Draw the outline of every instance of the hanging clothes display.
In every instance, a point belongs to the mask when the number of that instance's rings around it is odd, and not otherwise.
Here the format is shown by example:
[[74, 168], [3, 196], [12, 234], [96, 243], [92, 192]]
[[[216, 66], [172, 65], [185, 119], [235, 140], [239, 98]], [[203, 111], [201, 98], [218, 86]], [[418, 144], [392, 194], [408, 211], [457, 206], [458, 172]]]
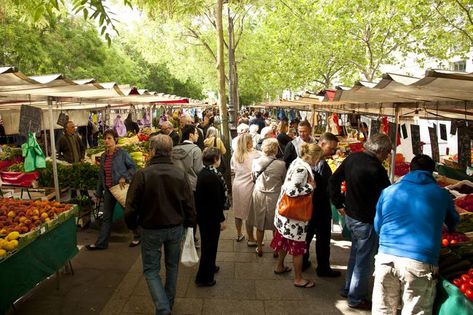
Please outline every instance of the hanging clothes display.
[[127, 130], [125, 124], [121, 121], [121, 117], [122, 116], [118, 115], [115, 120], [113, 126], [113, 128], [117, 133], [119, 137], [123, 137], [127, 135]]
[[41, 148], [37, 142], [34, 133], [29, 132], [27, 142], [21, 145], [22, 151], [22, 155], [25, 159], [24, 160], [24, 168], [25, 172], [31, 172], [39, 168], [45, 168], [46, 166], [45, 156]]

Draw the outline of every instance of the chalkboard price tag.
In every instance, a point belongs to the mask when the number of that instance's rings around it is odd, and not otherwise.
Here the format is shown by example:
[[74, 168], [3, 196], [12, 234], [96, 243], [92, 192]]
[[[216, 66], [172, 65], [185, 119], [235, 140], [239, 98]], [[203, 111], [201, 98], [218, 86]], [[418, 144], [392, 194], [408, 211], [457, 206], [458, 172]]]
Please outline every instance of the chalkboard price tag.
[[419, 125], [410, 124], [411, 134], [411, 138], [412, 150], [414, 155], [422, 154], [422, 152], [420, 142], [420, 129]]
[[42, 110], [39, 108], [27, 105], [21, 105], [20, 113], [19, 132], [22, 136], [23, 135], [27, 136], [29, 132], [36, 133], [40, 133], [41, 129]]
[[388, 125], [388, 135], [390, 139], [392, 144], [395, 145], [397, 144], [396, 137], [396, 124], [391, 122], [389, 122]]
[[408, 135], [406, 124], [402, 124], [401, 127], [401, 131], [403, 139], [405, 139], [409, 136]]
[[378, 119], [375, 119], [371, 120], [371, 126], [369, 136], [371, 136], [375, 134], [379, 133], [380, 129], [380, 121]]
[[458, 130], [458, 162], [462, 169], [465, 169], [470, 165], [471, 161], [471, 134], [467, 127], [459, 127]]
[[440, 160], [439, 148], [438, 143], [437, 129], [435, 124], [434, 123], [434, 127], [428, 127], [431, 144], [432, 158], [432, 159], [437, 162], [441, 161]]
[[440, 136], [441, 140], [447, 140], [447, 131], [446, 126], [447, 125], [443, 124], [438, 125], [440, 126]]

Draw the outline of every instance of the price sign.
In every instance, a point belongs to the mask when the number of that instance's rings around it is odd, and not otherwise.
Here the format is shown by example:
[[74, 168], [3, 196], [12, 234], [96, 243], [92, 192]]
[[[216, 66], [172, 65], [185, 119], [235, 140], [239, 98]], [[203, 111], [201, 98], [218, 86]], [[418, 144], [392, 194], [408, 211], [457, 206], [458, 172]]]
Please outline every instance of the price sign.
[[411, 138], [412, 150], [414, 155], [422, 154], [422, 152], [420, 142], [420, 127], [417, 125], [412, 124], [410, 125], [411, 133]]
[[42, 110], [36, 107], [25, 105], [21, 105], [20, 113], [19, 130], [19, 134], [27, 136], [29, 132], [37, 133], [41, 133], [41, 126]]
[[428, 127], [431, 144], [432, 158], [432, 159], [437, 162], [439, 162], [440, 158], [438, 142], [437, 129], [435, 124], [434, 123], [434, 127]]

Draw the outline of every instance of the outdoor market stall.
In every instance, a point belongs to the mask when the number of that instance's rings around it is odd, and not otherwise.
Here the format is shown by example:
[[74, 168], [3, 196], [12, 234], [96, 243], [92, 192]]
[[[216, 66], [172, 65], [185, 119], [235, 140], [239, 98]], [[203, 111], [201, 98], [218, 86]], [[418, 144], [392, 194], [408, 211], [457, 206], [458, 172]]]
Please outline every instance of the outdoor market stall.
[[[417, 78], [393, 74], [384, 74], [379, 83], [357, 82], [352, 88], [338, 87], [335, 93], [325, 93], [321, 96], [313, 95], [305, 95], [293, 100], [262, 104], [266, 107], [289, 107], [315, 112], [319, 111], [331, 113], [359, 114], [370, 116], [388, 116], [393, 117], [389, 134], [395, 144], [400, 134], [399, 130], [401, 119], [413, 120], [420, 115], [436, 124], [428, 127], [433, 159], [437, 162], [447, 162], [441, 160], [438, 144], [438, 136], [446, 133], [445, 127], [438, 128], [437, 121], [446, 120], [452, 121], [450, 133], [457, 135], [458, 159], [455, 173], [447, 165], [440, 165], [439, 169], [448, 170], [448, 175], [473, 180], [465, 172], [471, 169], [473, 163], [472, 158], [471, 142], [473, 138], [473, 74], [457, 73], [448, 71], [428, 70], [424, 78]], [[450, 250], [442, 249], [440, 263], [442, 277], [438, 284], [438, 292], [434, 310], [436, 314], [473, 314], [473, 289], [467, 292], [468, 288], [463, 288], [457, 279], [455, 285], [449, 282], [458, 277], [473, 279], [473, 268], [469, 276], [463, 276], [473, 265], [473, 244], [463, 234], [445, 235], [442, 243], [454, 241], [444, 246], [451, 246]], [[454, 190], [463, 182], [448, 187], [462, 216], [459, 231], [473, 237], [473, 207], [473, 192], [460, 196]], [[416, 123], [410, 125], [410, 132], [405, 135], [410, 138], [414, 154], [419, 153], [420, 144], [419, 127]], [[439, 184], [446, 185], [458, 182], [444, 177], [438, 177]], [[397, 156], [395, 147], [391, 165], [394, 166]], [[473, 183], [469, 180], [464, 186], [473, 187]], [[391, 179], [394, 180], [394, 167], [391, 168]], [[458, 244], [465, 241], [468, 243]]]
[[[49, 129], [50, 144], [56, 144], [54, 129], [59, 128], [56, 122], [61, 113], [65, 113], [78, 125], [88, 124], [88, 111], [100, 111], [108, 114], [112, 111], [128, 108], [132, 105], [142, 106], [144, 110], [150, 110], [153, 105], [165, 105], [185, 107], [198, 107], [203, 103], [184, 98], [111, 83], [99, 83], [92, 79], [82, 80], [72, 80], [60, 75], [27, 77], [13, 67], [0, 68], [0, 109], [6, 134], [40, 132]], [[1, 230], [4, 225], [2, 221], [3, 205], [14, 199], [1, 199], [0, 205], [0, 278], [0, 314], [4, 313], [16, 299], [22, 296], [38, 283], [56, 272], [78, 252], [76, 240], [76, 218], [78, 210], [77, 206], [61, 213], [49, 212], [41, 213], [42, 209], [50, 207], [64, 209], [63, 205], [55, 202], [49, 204], [45, 201], [16, 201], [38, 210], [41, 216], [39, 223], [36, 213], [21, 213], [16, 211], [22, 207], [18, 204], [12, 205], [13, 209], [5, 214], [10, 229], [12, 225], [21, 232]], [[50, 162], [46, 162], [46, 168], [37, 170], [39, 181], [43, 186], [54, 187], [56, 200], [60, 201], [60, 187], [69, 186], [75, 189], [95, 189], [98, 172], [98, 168], [93, 161], [89, 164], [79, 163], [71, 165], [65, 165], [56, 160], [55, 145], [50, 145], [51, 151]], [[143, 156], [137, 157], [139, 163], [143, 163]], [[123, 147], [132, 143], [122, 143]]]
[[78, 253], [76, 237], [76, 226], [75, 217], [77, 210], [77, 206], [61, 204], [57, 202], [39, 201], [28, 201], [8, 199], [0, 199], [0, 286], [0, 314], [4, 314], [14, 302], [33, 288], [41, 281], [54, 274]]

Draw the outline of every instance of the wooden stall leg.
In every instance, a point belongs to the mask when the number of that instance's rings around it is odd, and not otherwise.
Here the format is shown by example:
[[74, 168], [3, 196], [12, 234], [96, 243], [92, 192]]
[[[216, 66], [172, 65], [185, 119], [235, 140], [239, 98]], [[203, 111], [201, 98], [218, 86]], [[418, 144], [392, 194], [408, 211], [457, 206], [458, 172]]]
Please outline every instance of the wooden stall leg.
[[65, 273], [67, 274], [74, 275], [74, 271], [73, 269], [71, 260], [70, 260], [66, 263], [65, 268]]
[[56, 271], [56, 289], [59, 290], [60, 288], [60, 278], [59, 280], [60, 272], [58, 271]]

